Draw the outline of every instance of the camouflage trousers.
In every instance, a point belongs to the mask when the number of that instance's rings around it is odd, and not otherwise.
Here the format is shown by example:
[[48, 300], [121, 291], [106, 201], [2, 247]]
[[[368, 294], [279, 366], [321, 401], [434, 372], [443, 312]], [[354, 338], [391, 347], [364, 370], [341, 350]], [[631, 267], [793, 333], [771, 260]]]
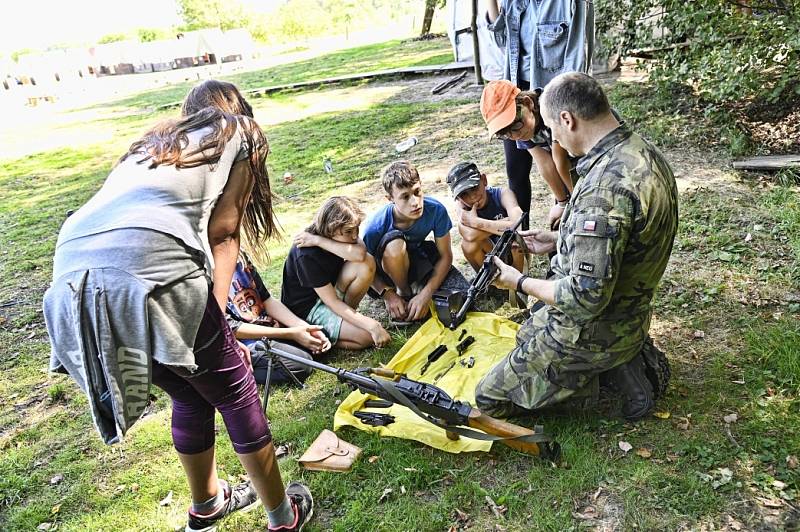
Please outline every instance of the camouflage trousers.
[[565, 409], [584, 409], [595, 406], [599, 391], [597, 372], [589, 370], [585, 375], [572, 375], [570, 387], [561, 386], [552, 381], [559, 380], [553, 373], [563, 359], [563, 355], [537, 340], [536, 335], [541, 330], [529, 321], [520, 328], [517, 337], [517, 346], [501, 361], [493, 367], [479, 383], [476, 389], [476, 405], [484, 413], [497, 417], [506, 417], [528, 413], [532, 410], [549, 409], [557, 405]]

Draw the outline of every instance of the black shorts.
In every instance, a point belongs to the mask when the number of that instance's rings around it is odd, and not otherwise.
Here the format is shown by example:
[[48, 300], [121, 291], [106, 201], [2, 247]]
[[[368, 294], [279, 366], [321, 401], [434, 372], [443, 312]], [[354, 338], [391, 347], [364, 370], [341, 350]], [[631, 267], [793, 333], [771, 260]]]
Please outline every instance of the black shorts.
[[[434, 267], [440, 256], [437, 248], [435, 242], [428, 240], [417, 243], [411, 243], [406, 241], [406, 245], [409, 258], [409, 264], [408, 281], [410, 285], [426, 282], [433, 272]], [[375, 258], [377, 266], [377, 273], [387, 285], [394, 286], [394, 284], [390, 277], [383, 271], [382, 264], [382, 259], [386, 246], [391, 242], [397, 239], [401, 239], [405, 240], [404, 234], [398, 230], [393, 230], [386, 233], [380, 241], [376, 250]]]

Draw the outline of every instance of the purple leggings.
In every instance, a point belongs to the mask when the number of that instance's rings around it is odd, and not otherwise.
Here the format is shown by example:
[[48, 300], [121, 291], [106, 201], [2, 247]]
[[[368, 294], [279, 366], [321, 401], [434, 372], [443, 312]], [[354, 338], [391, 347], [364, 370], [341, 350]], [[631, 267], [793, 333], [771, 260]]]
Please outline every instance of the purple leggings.
[[247, 369], [239, 354], [238, 345], [210, 289], [209, 297], [195, 341], [194, 352], [198, 369], [193, 374], [181, 368], [174, 368], [153, 361], [153, 383], [167, 393], [172, 398], [172, 434], [174, 447], [182, 454], [196, 454], [214, 447], [215, 439], [214, 418], [216, 409], [220, 411], [235, 451], [241, 455], [260, 450], [273, 440], [268, 423], [261, 407], [256, 385], [252, 372]]

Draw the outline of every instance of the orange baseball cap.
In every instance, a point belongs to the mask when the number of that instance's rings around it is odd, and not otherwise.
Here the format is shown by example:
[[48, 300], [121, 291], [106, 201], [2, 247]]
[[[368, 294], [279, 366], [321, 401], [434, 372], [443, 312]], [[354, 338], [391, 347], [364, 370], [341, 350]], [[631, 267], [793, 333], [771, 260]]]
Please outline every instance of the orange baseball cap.
[[480, 107], [482, 115], [485, 121], [490, 135], [494, 135], [498, 131], [510, 125], [516, 119], [516, 107], [515, 98], [521, 91], [512, 82], [505, 80], [499, 80], [497, 81], [492, 81], [486, 85], [481, 96]]

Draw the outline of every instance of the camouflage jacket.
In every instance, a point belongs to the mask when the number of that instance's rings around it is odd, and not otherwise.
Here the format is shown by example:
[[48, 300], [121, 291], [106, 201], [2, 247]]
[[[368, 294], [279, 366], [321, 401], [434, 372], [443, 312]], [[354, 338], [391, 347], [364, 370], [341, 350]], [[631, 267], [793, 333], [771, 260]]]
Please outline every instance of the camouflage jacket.
[[579, 162], [577, 168], [580, 179], [563, 214], [557, 244], [557, 253], [550, 264], [555, 274], [555, 300], [552, 306], [546, 305], [533, 316], [529, 341], [535, 342], [537, 350], [552, 350], [554, 361], [548, 373], [552, 381], [570, 388], [582, 386], [592, 375], [626, 362], [638, 353], [649, 331], [652, 300], [671, 253], [678, 222], [678, 193], [672, 171], [660, 151], [622, 125], [598, 142]]

